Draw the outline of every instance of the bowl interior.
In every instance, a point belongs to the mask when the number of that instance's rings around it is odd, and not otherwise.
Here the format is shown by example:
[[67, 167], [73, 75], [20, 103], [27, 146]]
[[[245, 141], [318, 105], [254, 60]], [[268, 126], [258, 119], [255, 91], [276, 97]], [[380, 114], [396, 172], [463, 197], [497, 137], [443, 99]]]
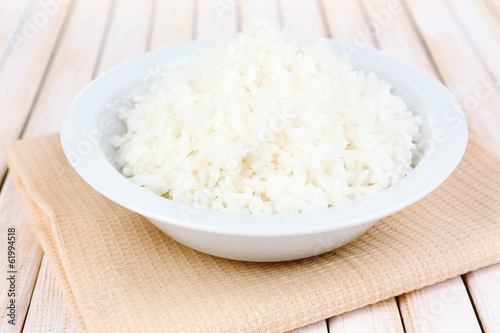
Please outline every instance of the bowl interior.
[[130, 105], [131, 97], [145, 94], [153, 82], [161, 77], [161, 73], [169, 67], [180, 67], [200, 49], [213, 45], [216, 41], [193, 42], [170, 47], [140, 56], [107, 72], [89, 84], [75, 99], [66, 114], [61, 131], [61, 138], [66, 155], [77, 172], [94, 188], [112, 200], [147, 217], [196, 229], [233, 234], [265, 235], [310, 233], [322, 230], [342, 229], [347, 226], [381, 218], [397, 211], [420, 199], [444, 181], [456, 167], [462, 157], [467, 141], [467, 124], [464, 113], [451, 93], [437, 80], [419, 69], [376, 50], [358, 49], [343, 42], [327, 40], [338, 56], [347, 56], [356, 69], [374, 73], [391, 84], [393, 93], [401, 97], [412, 111], [424, 120], [415, 170], [395, 185], [371, 197], [345, 206], [309, 213], [282, 215], [248, 215], [221, 213], [198, 209], [163, 198], [128, 181], [113, 165], [114, 149], [109, 143], [112, 136], [123, 133], [126, 129], [119, 117], [120, 111]]

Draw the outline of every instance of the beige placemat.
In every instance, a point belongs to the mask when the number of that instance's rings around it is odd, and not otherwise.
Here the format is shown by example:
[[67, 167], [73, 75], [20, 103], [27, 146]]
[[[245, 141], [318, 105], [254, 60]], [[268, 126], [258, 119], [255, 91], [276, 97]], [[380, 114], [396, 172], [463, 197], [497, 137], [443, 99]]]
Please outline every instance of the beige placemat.
[[170, 239], [142, 217], [115, 204], [92, 189], [74, 172], [62, 152], [57, 134], [10, 144], [5, 148], [8, 162], [22, 198], [30, 216], [32, 227], [41, 243], [77, 321], [83, 331], [98, 332], [202, 332], [285, 331], [432, 284], [500, 261], [500, 160], [472, 139], [460, 165], [447, 181], [427, 197], [403, 211], [382, 220], [356, 241], [333, 252], [312, 258], [286, 263], [251, 263], [226, 260], [194, 251]]

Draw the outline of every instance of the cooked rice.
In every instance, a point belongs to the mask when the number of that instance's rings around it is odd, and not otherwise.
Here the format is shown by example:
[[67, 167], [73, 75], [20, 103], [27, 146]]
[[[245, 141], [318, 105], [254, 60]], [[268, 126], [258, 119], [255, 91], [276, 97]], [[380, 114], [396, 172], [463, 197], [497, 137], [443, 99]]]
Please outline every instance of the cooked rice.
[[212, 210], [256, 214], [280, 214], [306, 212], [335, 207], [365, 198], [397, 183], [412, 169], [412, 156], [415, 150], [421, 121], [409, 111], [403, 100], [390, 92], [390, 86], [372, 73], [367, 74], [353, 69], [346, 59], [336, 57], [325, 41], [294, 38], [264, 25], [255, 25], [231, 40], [202, 51], [182, 69], [166, 73], [163, 79], [155, 84], [146, 96], [136, 101], [133, 108], [122, 115], [128, 131], [123, 135], [113, 137], [112, 144], [117, 147], [116, 162], [124, 175], [137, 184], [169, 199]]

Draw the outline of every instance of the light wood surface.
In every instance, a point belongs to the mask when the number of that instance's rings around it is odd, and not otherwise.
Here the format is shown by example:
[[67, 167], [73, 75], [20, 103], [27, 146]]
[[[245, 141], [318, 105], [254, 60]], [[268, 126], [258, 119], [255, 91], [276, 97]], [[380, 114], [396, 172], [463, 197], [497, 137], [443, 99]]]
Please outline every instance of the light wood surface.
[[198, 4], [195, 21], [196, 30], [195, 39], [202, 40], [229, 37], [234, 35], [238, 29], [238, 2], [234, 1], [221, 0], [217, 1], [205, 0], [198, 0]]
[[321, 321], [306, 326], [304, 327], [293, 330], [292, 333], [327, 333], [328, 331], [327, 325], [326, 321]]
[[28, 1], [24, 2], [20, 1], [7, 1], [0, 12], [0, 30], [2, 33], [0, 36], [0, 62], [2, 57], [7, 55], [4, 53], [14, 50], [11, 46], [9, 49], [9, 44], [16, 43], [20, 34], [20, 32], [17, 28], [18, 23], [24, 13], [26, 9], [30, 7], [32, 1]]
[[378, 332], [382, 333], [387, 332], [404, 332], [402, 323], [397, 303], [395, 298], [391, 298], [391, 299], [346, 313], [329, 319], [328, 322], [330, 332], [343, 332], [347, 333], [354, 332]]
[[[154, 50], [173, 44], [190, 41], [194, 36], [194, 17], [195, 13], [194, 6], [195, 0], [184, 0], [182, 6], [178, 6], [178, 0], [157, 0], [153, 13], [153, 26], [151, 34], [151, 49]], [[176, 10], [172, 10], [175, 6]], [[170, 32], [175, 31], [175, 33]]]
[[[471, 130], [495, 151], [500, 153], [500, 86], [496, 83], [500, 78], [500, 5], [498, 0], [430, 0], [408, 1], [363, 0], [355, 1], [327, 0], [140, 0], [60, 1], [60, 5], [48, 12], [35, 0], [26, 1], [0, 0], [0, 97], [4, 104], [0, 111], [0, 144], [23, 138], [58, 131], [62, 117], [68, 105], [81, 88], [97, 75], [117, 64], [147, 51], [194, 39], [207, 39], [232, 36], [253, 18], [263, 18], [295, 35], [328, 37], [345, 40], [361, 47], [376, 47], [419, 67], [443, 81], [467, 110]], [[293, 332], [481, 332], [500, 332], [500, 263], [441, 283], [300, 328]], [[0, 254], [5, 258], [7, 228], [15, 225], [17, 232], [17, 326], [7, 325], [5, 321], [7, 281], [0, 278], [1, 332], [75, 332], [76, 328], [40, 247], [30, 230], [27, 217], [6, 168], [4, 154], [0, 151], [0, 248]], [[34, 34], [16, 46], [9, 37], [13, 34], [22, 35], [25, 26], [44, 13], [48, 19]], [[1, 270], [7, 271], [6, 260], [0, 260]]]
[[[0, 98], [3, 102], [3, 106], [0, 112], [0, 143], [12, 141], [20, 137], [39, 90], [44, 78], [46, 68], [52, 61], [51, 57], [57, 44], [58, 39], [62, 33], [62, 27], [70, 5], [65, 5], [60, 7], [59, 13], [52, 18], [45, 27], [17, 47], [10, 44], [10, 48], [5, 51], [6, 56], [2, 61], [0, 71]], [[4, 154], [0, 152], [0, 180], [6, 171]], [[31, 17], [41, 9], [37, 5], [28, 6], [26, 17]], [[24, 23], [24, 16], [17, 21], [16, 31], [23, 31]]]
[[373, 38], [365, 38], [361, 37], [362, 32], [366, 29], [367, 22], [359, 2], [354, 1], [348, 2], [341, 0], [322, 0], [322, 6], [326, 18], [329, 35], [333, 38], [349, 42], [359, 46], [370, 47], [374, 48], [375, 46]]
[[500, 122], [500, 97], [494, 89], [489, 88], [492, 84], [491, 70], [486, 67], [473, 46], [469, 44], [470, 39], [465, 35], [462, 26], [456, 19], [443, 1], [427, 0], [407, 1], [410, 13], [415, 21], [429, 51], [438, 68], [444, 82], [456, 96], [461, 103], [468, 116], [470, 130], [474, 132], [492, 149], [500, 154], [500, 132], [497, 127]]
[[[20, 199], [9, 177], [7, 177], [6, 183], [2, 189], [0, 197], [0, 233], [2, 237], [0, 241], [2, 260], [0, 266], [3, 273], [5, 273], [5, 278], [0, 279], [0, 316], [2, 319], [0, 326], [0, 332], [20, 332], [28, 310], [32, 293], [38, 273], [43, 252], [38, 242], [29, 227], [27, 214], [21, 204]], [[6, 316], [7, 298], [9, 287], [7, 279], [6, 280], [8, 270], [6, 257], [7, 241], [7, 229], [14, 227], [16, 230], [16, 262], [15, 266], [16, 276], [16, 303], [17, 311], [16, 326], [10, 327], [6, 323]]]
[[492, 73], [497, 79], [500, 78], [500, 64], [498, 56], [500, 53], [500, 39], [497, 37], [500, 36], [500, 24], [497, 11], [500, 7], [492, 7], [493, 3], [500, 4], [498, 1], [488, 4], [489, 1], [476, 1], [472, 0], [456, 1], [445, 0], [451, 13], [456, 15], [458, 21], [465, 31], [467, 37], [474, 46]]
[[62, 294], [58, 287], [55, 277], [52, 275], [50, 267], [47, 260], [43, 259], [40, 269], [37, 284], [33, 292], [33, 300], [30, 304], [29, 313], [25, 322], [23, 331], [28, 332], [76, 332], [77, 328], [76, 324], [72, 319], [69, 310], [66, 305]]
[[481, 332], [480, 326], [476, 317], [465, 287], [460, 276], [452, 279], [400, 296], [399, 301], [400, 308], [407, 332]]
[[324, 22], [322, 18], [322, 13], [319, 2], [314, 1], [292, 0], [281, 0], [280, 7], [282, 14], [283, 27], [287, 29], [288, 33], [299, 36], [312, 36], [327, 37], [327, 33]]
[[465, 275], [465, 280], [483, 328], [487, 332], [500, 332], [500, 264], [496, 264], [476, 271], [471, 272]]

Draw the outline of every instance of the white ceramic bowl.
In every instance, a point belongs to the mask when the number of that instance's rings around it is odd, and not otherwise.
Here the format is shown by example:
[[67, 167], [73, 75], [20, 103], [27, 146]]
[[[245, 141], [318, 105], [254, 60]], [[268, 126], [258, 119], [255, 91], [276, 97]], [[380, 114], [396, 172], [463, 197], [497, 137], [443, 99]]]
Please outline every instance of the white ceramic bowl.
[[217, 41], [194, 42], [173, 46], [140, 56], [105, 73], [89, 84], [75, 99], [67, 111], [61, 130], [61, 139], [64, 151], [74, 168], [86, 182], [105, 196], [126, 208], [141, 214], [168, 235], [179, 242], [199, 251], [226, 258], [251, 261], [279, 261], [303, 258], [323, 253], [343, 245], [359, 237], [380, 219], [404, 208], [425, 196], [443, 182], [457, 166], [464, 152], [467, 142], [467, 123], [463, 112], [450, 92], [439, 81], [417, 68], [376, 50], [355, 48], [339, 41], [327, 40], [338, 55], [350, 53], [350, 61], [358, 69], [374, 72], [393, 86], [393, 93], [402, 97], [411, 110], [425, 120], [420, 145], [426, 152], [409, 175], [394, 186], [366, 199], [345, 206], [308, 213], [284, 215], [243, 215], [201, 210], [158, 196], [126, 179], [111, 163], [114, 151], [109, 142], [110, 137], [125, 130], [117, 116], [117, 111], [127, 100], [130, 93], [143, 94], [158, 74], [168, 66], [181, 66], [200, 49], [212, 45]]

